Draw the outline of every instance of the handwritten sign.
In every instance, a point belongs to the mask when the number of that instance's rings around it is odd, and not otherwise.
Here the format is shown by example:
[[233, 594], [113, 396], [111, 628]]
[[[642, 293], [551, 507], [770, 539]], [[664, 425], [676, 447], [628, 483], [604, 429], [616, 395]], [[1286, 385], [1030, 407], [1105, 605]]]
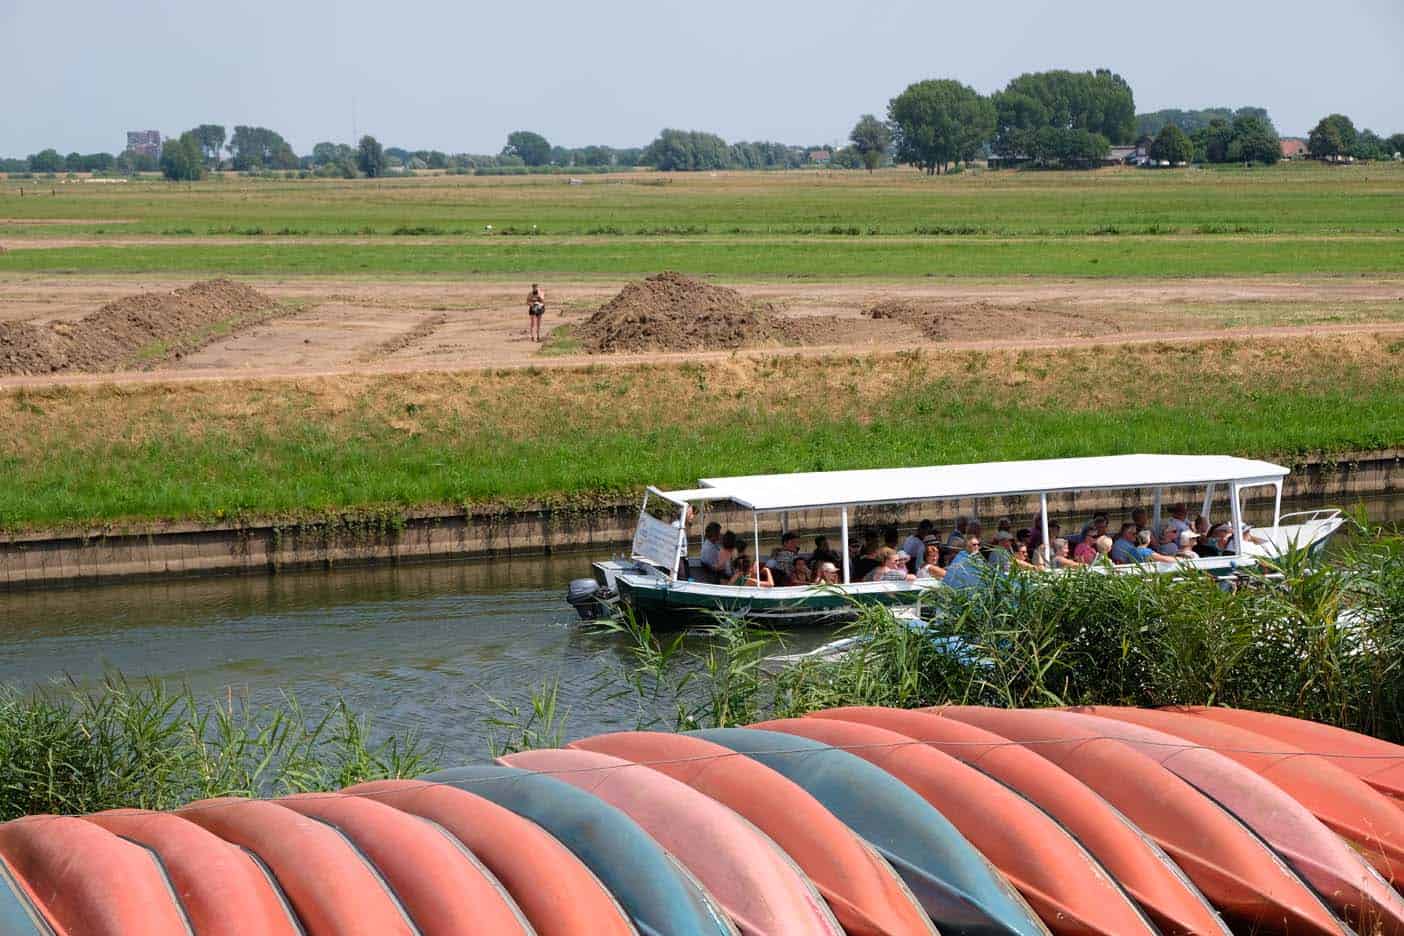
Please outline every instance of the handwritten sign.
[[632, 547], [632, 555], [635, 559], [649, 563], [671, 572], [676, 566], [680, 556], [680, 528], [674, 524], [654, 517], [646, 512], [641, 512]]

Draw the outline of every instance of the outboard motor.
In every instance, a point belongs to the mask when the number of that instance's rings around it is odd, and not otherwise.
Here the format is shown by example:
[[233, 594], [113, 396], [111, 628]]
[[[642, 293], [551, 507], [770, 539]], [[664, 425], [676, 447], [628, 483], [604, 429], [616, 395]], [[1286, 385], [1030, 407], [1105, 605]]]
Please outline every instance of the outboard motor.
[[608, 613], [607, 602], [613, 593], [604, 588], [594, 578], [573, 579], [569, 584], [566, 600], [576, 611], [582, 621], [593, 621]]

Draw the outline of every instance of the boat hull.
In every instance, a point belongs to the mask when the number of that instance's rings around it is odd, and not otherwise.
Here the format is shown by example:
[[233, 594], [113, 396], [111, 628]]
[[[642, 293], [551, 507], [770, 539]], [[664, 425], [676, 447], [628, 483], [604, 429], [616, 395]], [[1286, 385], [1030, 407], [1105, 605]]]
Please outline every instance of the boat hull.
[[842, 624], [854, 620], [866, 606], [909, 607], [917, 605], [929, 586], [916, 586], [897, 583], [865, 583], [849, 586], [799, 587], [767, 589], [712, 585], [693, 582], [674, 582], [654, 576], [619, 575], [616, 579], [620, 604], [656, 628], [681, 628], [714, 624], [720, 618], [741, 618], [759, 625], [778, 627]]

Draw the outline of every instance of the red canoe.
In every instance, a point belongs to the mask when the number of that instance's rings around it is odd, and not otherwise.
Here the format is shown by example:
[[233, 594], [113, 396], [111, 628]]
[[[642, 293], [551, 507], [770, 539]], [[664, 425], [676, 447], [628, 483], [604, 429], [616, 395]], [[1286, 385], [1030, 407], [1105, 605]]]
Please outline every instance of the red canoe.
[[150, 851], [79, 818], [38, 815], [0, 824], [0, 852], [14, 872], [26, 882], [55, 927], [76, 936], [188, 936], [191, 928], [179, 908], [170, 883]]
[[1281, 715], [1218, 707], [1173, 707], [1165, 710], [1185, 713], [1245, 729], [1329, 758], [1330, 762], [1360, 778], [1377, 790], [1399, 801], [1399, 805], [1404, 806], [1404, 747], [1355, 732], [1333, 726]]
[[1044, 809], [1080, 840], [1168, 936], [1227, 936], [1228, 930], [1217, 913], [1160, 849], [1106, 801], [1068, 773], [1049, 764], [1047, 760], [995, 734], [965, 723], [926, 712], [873, 707], [848, 707], [810, 713], [810, 718], [846, 720], [883, 727], [922, 741], [986, 773]]
[[[478, 892], [488, 913], [484, 919], [497, 921], [489, 933], [529, 933], [534, 929], [539, 936], [574, 936], [581, 933], [628, 936], [636, 931], [617, 903], [590, 870], [564, 845], [533, 823], [477, 795], [452, 786], [413, 780], [386, 780], [346, 788], [343, 792], [366, 797], [437, 824], [453, 835], [486, 866], [511, 896], [511, 900]], [[531, 926], [506, 922], [500, 904], [518, 905]]]
[[1359, 932], [1404, 936], [1404, 901], [1359, 854], [1295, 800], [1260, 775], [1225, 756], [1201, 747], [1186, 747], [1182, 738], [1139, 725], [1097, 716], [1095, 706], [1070, 710], [1094, 732], [1117, 738], [1182, 778], [1233, 814], [1272, 847], [1341, 916]]
[[1121, 742], [1104, 738], [1067, 713], [1055, 710], [1014, 710], [954, 706], [931, 710], [980, 727], [1019, 743], [1071, 773], [1118, 808], [1165, 849], [1209, 899], [1226, 914], [1261, 931], [1338, 936], [1348, 932], [1316, 896], [1265, 844], [1223, 809], [1169, 771]]
[[246, 852], [193, 823], [172, 814], [137, 810], [113, 810], [84, 817], [87, 821], [121, 837], [151, 849], [163, 865], [195, 931], [203, 936], [254, 936], [258, 934], [285, 934], [295, 936], [300, 931], [290, 909], [267, 875]]
[[940, 811], [991, 863], [1011, 881], [1050, 930], [1060, 936], [1156, 936], [1156, 929], [1092, 856], [1056, 822], [1036, 806], [989, 777], [914, 738], [871, 725], [828, 719], [799, 718], [758, 723], [749, 727], [798, 735], [848, 750], [897, 777]]
[[279, 799], [279, 804], [301, 814], [329, 824], [345, 835], [382, 875], [423, 936], [453, 936], [467, 931], [513, 933], [522, 929], [513, 907], [502, 899], [478, 862], [444, 831], [414, 815], [370, 798], [351, 795], [311, 793]]
[[500, 758], [499, 762], [522, 769], [553, 772], [556, 777], [598, 797], [626, 813], [690, 871], [715, 898], [744, 934], [842, 936], [841, 928], [818, 893], [789, 858], [770, 839], [721, 803], [657, 771], [603, 754], [581, 750], [533, 750]]
[[197, 801], [175, 812], [226, 840], [255, 853], [272, 872], [310, 934], [413, 936], [415, 930], [398, 901], [354, 847], [336, 829], [269, 801], [226, 798]]
[[935, 934], [935, 929], [896, 873], [847, 827], [800, 786], [753, 759], [737, 755], [732, 750], [697, 737], [659, 732], [618, 732], [572, 742], [568, 747], [602, 753], [647, 766], [687, 785], [740, 814], [776, 842], [811, 879], [829, 905], [848, 936], [897, 936], [901, 934]]
[[1271, 781], [1301, 803], [1330, 828], [1356, 846], [1386, 879], [1397, 886], [1404, 883], [1404, 816], [1390, 799], [1325, 758], [1311, 754], [1301, 748], [1258, 733], [1210, 719], [1169, 711], [1114, 707], [1098, 707], [1097, 714], [1163, 731], [1223, 753]]

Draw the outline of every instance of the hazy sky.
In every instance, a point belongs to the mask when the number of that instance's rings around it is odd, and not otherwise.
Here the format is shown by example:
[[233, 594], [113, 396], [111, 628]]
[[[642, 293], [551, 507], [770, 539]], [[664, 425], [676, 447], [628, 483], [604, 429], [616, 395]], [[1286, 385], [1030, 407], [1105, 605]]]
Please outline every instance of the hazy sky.
[[54, 4], [37, 0], [0, 0], [0, 62], [7, 80], [0, 102], [0, 155], [24, 155], [52, 145], [61, 151], [119, 151], [127, 128], [176, 133], [202, 122], [263, 124], [282, 133], [303, 154], [320, 140], [352, 141], [353, 127], [390, 145], [458, 152], [497, 152], [511, 129], [534, 128], [559, 145], [644, 145], [665, 125], [714, 131], [729, 139], [768, 139], [800, 144], [841, 140], [862, 112], [884, 113], [887, 101], [912, 80], [952, 76], [988, 94], [1024, 70], [1109, 67], [1130, 81], [1139, 112], [1166, 107], [1265, 105], [1282, 133], [1301, 134], [1327, 112], [1339, 111], [1382, 134], [1404, 131], [1404, 0], [1278, 0], [1207, 0], [948, 3], [931, 0], [670, 3], [617, 0], [607, 4], [439, 0], [206, 4], [164, 0]]

